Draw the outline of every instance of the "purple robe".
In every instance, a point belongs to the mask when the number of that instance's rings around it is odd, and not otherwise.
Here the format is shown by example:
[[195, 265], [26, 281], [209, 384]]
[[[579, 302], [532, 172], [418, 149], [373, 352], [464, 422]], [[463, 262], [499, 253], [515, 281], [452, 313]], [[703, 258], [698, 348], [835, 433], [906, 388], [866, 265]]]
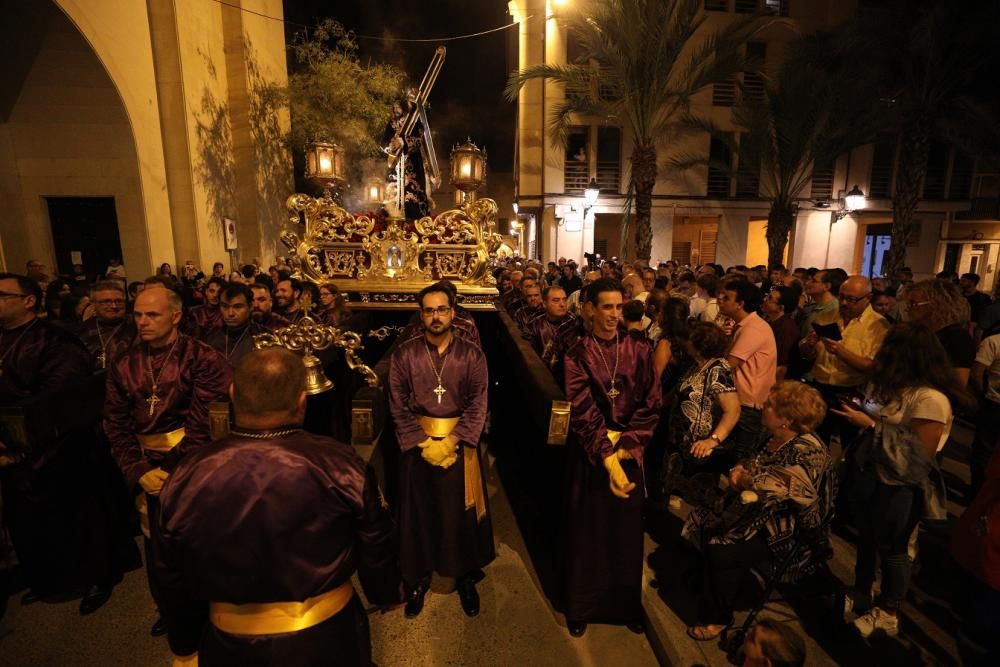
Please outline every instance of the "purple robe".
[[[399, 519], [403, 580], [411, 585], [434, 572], [451, 577], [463, 576], [491, 562], [495, 556], [490, 514], [477, 521], [475, 508], [465, 508], [465, 479], [462, 458], [445, 470], [423, 461], [418, 444], [427, 438], [419, 423], [420, 416], [460, 418], [452, 433], [464, 447], [471, 448], [479, 460], [484, 497], [486, 497], [485, 475], [478, 443], [486, 420], [488, 380], [486, 358], [479, 347], [456, 334], [442, 356], [421, 336], [401, 342], [391, 355], [389, 377], [389, 401], [398, 441], [402, 451], [399, 476]], [[431, 368], [432, 360], [439, 372], [445, 392], [440, 398], [434, 393], [438, 380]]]
[[255, 350], [254, 337], [272, 331], [263, 325], [251, 320], [244, 327], [232, 329], [225, 325], [208, 332], [202, 339], [226, 359], [231, 368], [235, 368], [243, 357]]
[[[565, 550], [567, 584], [565, 606], [566, 618], [576, 621], [626, 624], [641, 619], [641, 590], [643, 555], [642, 507], [645, 487], [642, 465], [643, 453], [659, 417], [661, 394], [653, 366], [653, 349], [646, 341], [619, 333], [615, 339], [608, 341], [587, 335], [567, 352], [564, 362], [566, 395], [571, 404], [571, 441], [569, 455]], [[622, 460], [622, 468], [636, 486], [625, 500], [612, 495], [603, 462], [618, 448], [626, 450], [634, 460]], [[616, 344], [618, 358], [615, 388], [620, 394], [610, 398], [611, 375], [616, 364]], [[622, 432], [616, 448], [608, 437], [608, 429]]]
[[130, 316], [117, 321], [101, 322], [99, 318], [95, 317], [83, 323], [77, 335], [83, 343], [94, 360], [95, 371], [103, 370], [135, 343], [137, 338], [137, 331], [134, 321]]
[[290, 324], [289, 320], [277, 314], [272, 311], [265, 317], [253, 320], [271, 331], [275, 331]]
[[170, 624], [168, 637], [173, 653], [184, 656], [200, 649], [200, 660], [206, 664], [256, 664], [276, 655], [284, 655], [283, 665], [329, 664], [333, 654], [335, 664], [356, 664], [355, 653], [371, 650], [366, 638], [337, 643], [337, 632], [319, 631], [341, 617], [354, 621], [352, 614], [360, 605], [351, 605], [318, 626], [270, 638], [253, 638], [230, 635], [208, 625], [207, 602], [225, 602], [235, 604], [301, 601], [337, 588], [357, 572], [368, 602], [383, 605], [401, 602], [397, 532], [371, 468], [349, 446], [330, 438], [299, 431], [266, 438], [248, 438], [236, 434], [201, 448], [179, 464], [160, 493], [160, 521], [158, 558], [152, 566]]
[[545, 312], [544, 307], [540, 305], [536, 306], [530, 306], [525, 304], [513, 313], [512, 317], [520, 330], [523, 334], [532, 320], [540, 316], [544, 316]]
[[[230, 382], [230, 369], [224, 358], [206, 344], [179, 333], [175, 349], [170, 353], [171, 345], [152, 351], [144, 344], [133, 347], [108, 368], [104, 421], [104, 428], [114, 455], [130, 489], [137, 494], [139, 477], [159, 466], [170, 472], [187, 451], [207, 443], [210, 435], [208, 413], [209, 404], [216, 401], [227, 401]], [[187, 432], [181, 443], [166, 453], [142, 450], [135, 435], [167, 433], [183, 427]], [[157, 396], [161, 399], [150, 416], [148, 400], [153, 392], [149, 368], [150, 360], [157, 375], [165, 362], [167, 366], [160, 375]]]
[[195, 331], [202, 337], [212, 330], [223, 326], [224, 322], [222, 316], [220, 308], [218, 305], [213, 306], [206, 303], [190, 309], [189, 316], [195, 327]]
[[[91, 584], [113, 585], [122, 573], [141, 565], [126, 519], [127, 504], [123, 482], [96, 430], [88, 428], [67, 432], [52, 446], [31, 451], [29, 459], [0, 469], [0, 487], [3, 493], [3, 516], [31, 589], [41, 596], [65, 592]], [[36, 319], [18, 328], [4, 331], [0, 344], [0, 405], [13, 406], [28, 398], [39, 399], [48, 394], [82, 385], [92, 376], [93, 362], [80, 341], [44, 320]], [[100, 419], [94, 415], [94, 427]]]

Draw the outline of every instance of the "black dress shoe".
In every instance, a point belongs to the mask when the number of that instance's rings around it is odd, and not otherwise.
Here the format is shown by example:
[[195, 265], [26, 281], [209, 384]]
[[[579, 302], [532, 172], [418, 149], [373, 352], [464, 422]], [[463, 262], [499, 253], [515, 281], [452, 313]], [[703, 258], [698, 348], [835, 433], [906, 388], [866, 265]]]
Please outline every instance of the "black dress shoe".
[[88, 615], [94, 612], [104, 605], [110, 598], [113, 590], [113, 586], [107, 586], [93, 585], [83, 597], [81, 601], [79, 610], [81, 615]]
[[425, 596], [428, 589], [428, 584], [421, 582], [411, 589], [407, 597], [404, 612], [406, 618], [413, 618], [419, 615], [423, 609]]
[[480, 598], [475, 585], [473, 578], [469, 577], [463, 577], [459, 582], [457, 588], [463, 610], [467, 616], [474, 617], [478, 615], [480, 610]]
[[161, 615], [152, 626], [150, 630], [151, 636], [155, 637], [159, 637], [164, 635], [167, 631], [167, 626], [165, 621]]
[[579, 637], [583, 636], [587, 628], [587, 624], [583, 622], [571, 621], [567, 621], [567, 625], [570, 635], [574, 637]]
[[41, 600], [40, 596], [30, 589], [24, 593], [20, 599], [20, 603], [23, 607], [40, 601]]

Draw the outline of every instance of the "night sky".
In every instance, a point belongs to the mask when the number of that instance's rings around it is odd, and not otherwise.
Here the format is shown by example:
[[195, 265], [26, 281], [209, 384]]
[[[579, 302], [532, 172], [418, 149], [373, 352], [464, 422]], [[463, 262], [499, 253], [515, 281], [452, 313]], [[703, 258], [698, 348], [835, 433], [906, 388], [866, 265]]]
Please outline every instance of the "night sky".
[[[407, 72], [413, 85], [419, 84], [438, 43], [409, 43], [396, 41], [389, 38], [433, 38], [473, 33], [507, 24], [510, 20], [504, 0], [395, 0], [391, 2], [372, 0], [284, 0], [286, 21], [312, 26], [323, 17], [334, 18], [356, 34], [383, 37], [390, 41], [359, 39], [360, 58], [396, 64]], [[513, 160], [515, 106], [503, 99], [502, 93], [509, 71], [517, 65], [508, 61], [508, 40], [516, 28], [474, 38], [440, 43], [447, 47], [446, 60], [430, 97], [429, 122], [435, 135], [439, 161], [446, 171], [448, 153], [452, 145], [469, 137], [488, 150], [490, 170], [497, 172], [511, 171]], [[300, 28], [294, 25], [286, 25], [289, 38]]]

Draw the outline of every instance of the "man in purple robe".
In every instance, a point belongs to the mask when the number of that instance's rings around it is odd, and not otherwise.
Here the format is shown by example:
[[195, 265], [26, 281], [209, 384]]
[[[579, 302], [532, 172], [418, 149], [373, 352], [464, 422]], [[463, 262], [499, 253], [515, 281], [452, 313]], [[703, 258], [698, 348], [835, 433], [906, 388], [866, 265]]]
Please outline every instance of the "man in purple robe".
[[405, 614], [412, 618], [421, 612], [432, 573], [457, 578], [457, 588], [464, 612], [471, 617], [479, 613], [479, 597], [474, 584], [483, 576], [480, 569], [496, 558], [478, 442], [486, 419], [488, 379], [486, 358], [479, 347], [453, 332], [454, 295], [445, 285], [434, 284], [422, 289], [417, 300], [424, 329], [423, 335], [400, 343], [391, 356], [389, 379], [390, 408], [402, 454], [399, 466], [399, 517], [402, 573], [408, 592]]
[[[0, 432], [0, 484], [3, 494], [3, 515], [30, 589], [21, 602], [26, 604], [48, 596], [70, 592], [82, 585], [89, 587], [81, 602], [80, 613], [90, 614], [105, 603], [124, 571], [138, 567], [138, 554], [121, 511], [114, 511], [115, 493], [122, 485], [107, 451], [98, 441], [93, 427], [100, 417], [94, 413], [94, 424], [78, 427], [60, 425], [60, 430], [69, 429], [53, 442], [31, 441], [31, 451], [20, 451], [2, 441], [9, 435]], [[80, 341], [36, 315], [42, 292], [36, 281], [14, 274], [0, 274], [0, 406], [11, 407], [42, 401], [63, 391], [85, 390], [86, 383], [92, 376], [93, 362]], [[52, 420], [58, 423], [61, 416], [53, 415]], [[8, 591], [0, 590], [5, 599]]]
[[78, 336], [93, 358], [95, 371], [102, 371], [134, 343], [137, 335], [134, 320], [126, 316], [126, 296], [124, 286], [118, 281], [110, 280], [98, 282], [91, 291], [91, 298], [95, 311], [95, 316], [82, 324]]
[[646, 481], [643, 469], [643, 452], [656, 426], [661, 404], [661, 391], [652, 363], [652, 348], [645, 339], [623, 334], [618, 327], [622, 317], [623, 294], [619, 281], [601, 278], [588, 286], [584, 308], [592, 330], [567, 352], [565, 359], [565, 391], [571, 406], [571, 439], [567, 477], [569, 484], [566, 523], [566, 590], [565, 613], [570, 634], [581, 637], [588, 622], [624, 624], [637, 633], [643, 631], [641, 596], [643, 553], [642, 505]]
[[553, 374], [560, 386], [564, 382], [563, 361], [565, 354], [586, 332], [582, 325], [582, 319], [568, 311], [568, 300], [564, 289], [556, 284], [543, 290], [543, 299], [544, 313], [529, 321], [523, 332], [525, 338]]
[[520, 307], [514, 312], [512, 316], [520, 331], [524, 333], [530, 320], [544, 313], [541, 286], [536, 283], [524, 289], [523, 294], [524, 301]]
[[[144, 530], [147, 564], [155, 560], [151, 536], [157, 525], [158, 495], [166, 479], [185, 454], [207, 443], [210, 438], [209, 403], [228, 400], [230, 369], [225, 359], [209, 346], [178, 331], [183, 303], [177, 293], [166, 288], [147, 286], [135, 300], [134, 316], [141, 342], [116, 360], [108, 369], [104, 417], [104, 429], [129, 490], [135, 496]], [[165, 625], [160, 618], [153, 626], [153, 635], [164, 634]], [[159, 605], [159, 596], [154, 581], [150, 579], [151, 593]]]
[[223, 325], [220, 307], [220, 298], [221, 292], [227, 285], [225, 278], [214, 276], [208, 280], [204, 290], [204, 303], [190, 309], [189, 314], [190, 320], [194, 323], [196, 331], [201, 338], [212, 330]]
[[372, 470], [349, 445], [301, 430], [306, 408], [305, 370], [299, 356], [277, 348], [252, 352], [241, 360], [234, 374], [233, 393], [235, 427], [227, 438], [198, 449], [179, 464], [161, 490], [158, 558], [152, 565], [169, 625], [168, 639], [174, 655], [206, 665], [337, 665], [367, 667], [372, 664], [367, 614], [352, 586], [351, 577], [356, 571], [369, 603], [388, 606], [402, 601], [396, 529]]
[[252, 302], [252, 317], [254, 321], [262, 325], [272, 331], [282, 328], [290, 324], [289, 320], [273, 312], [273, 298], [269, 287], [260, 283], [256, 283], [250, 286], [253, 295]]
[[234, 283], [224, 289], [220, 298], [223, 326], [210, 331], [203, 339], [225, 358], [231, 368], [235, 368], [242, 358], [254, 350], [254, 336], [271, 331], [263, 325], [252, 320], [251, 313], [252, 291], [247, 285]]

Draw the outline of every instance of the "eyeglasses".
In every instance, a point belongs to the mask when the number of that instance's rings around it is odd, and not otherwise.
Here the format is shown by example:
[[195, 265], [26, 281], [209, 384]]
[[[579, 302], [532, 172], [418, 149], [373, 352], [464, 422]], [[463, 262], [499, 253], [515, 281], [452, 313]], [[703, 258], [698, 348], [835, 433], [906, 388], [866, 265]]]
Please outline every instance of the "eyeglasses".
[[426, 317], [431, 317], [435, 315], [444, 315], [448, 314], [451, 310], [451, 306], [440, 306], [436, 308], [422, 308], [421, 311], [422, 315]]
[[104, 306], [109, 305], [123, 305], [126, 303], [124, 299], [102, 299], [94, 301], [96, 304]]
[[14, 293], [0, 292], [0, 299], [23, 298], [29, 295], [22, 293]]
[[871, 293], [867, 293], [860, 296], [855, 297], [844, 295], [840, 295], [840, 301], [850, 304], [855, 304], [869, 297]]

